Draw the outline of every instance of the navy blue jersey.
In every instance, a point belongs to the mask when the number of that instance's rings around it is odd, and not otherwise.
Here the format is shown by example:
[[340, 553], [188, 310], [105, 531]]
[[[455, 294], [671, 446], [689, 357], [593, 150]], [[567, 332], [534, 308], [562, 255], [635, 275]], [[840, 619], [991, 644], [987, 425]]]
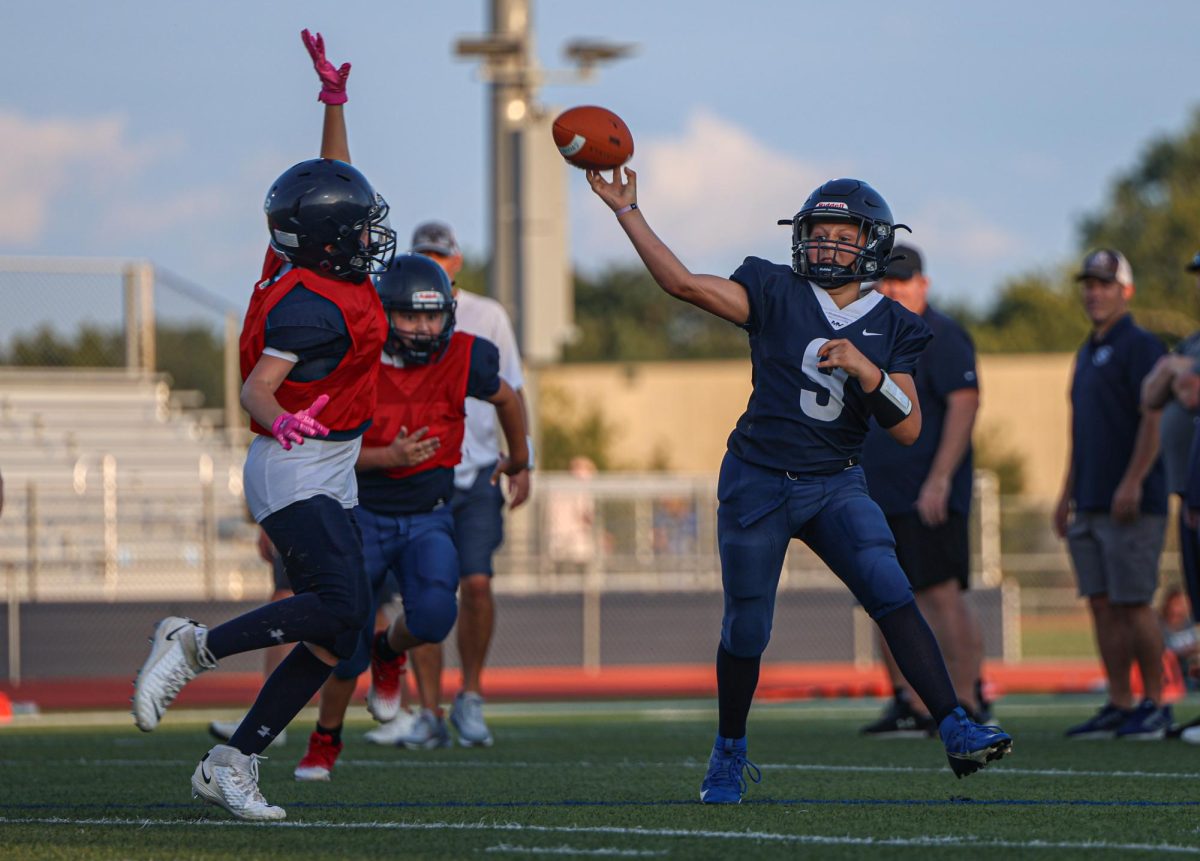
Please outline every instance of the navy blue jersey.
[[[933, 332], [933, 338], [920, 357], [916, 386], [922, 417], [922, 431], [912, 446], [903, 446], [873, 420], [863, 447], [863, 466], [870, 493], [887, 516], [913, 512], [920, 489], [928, 474], [941, 441], [948, 396], [955, 391], [978, 388], [974, 347], [969, 334], [957, 323], [928, 305], [921, 317]], [[972, 485], [972, 452], [969, 444], [964, 458], [952, 477], [948, 509], [965, 514], [969, 511]]]
[[[1078, 511], [1104, 512], [1111, 509], [1113, 495], [1130, 461], [1140, 420], [1140, 390], [1143, 379], [1166, 350], [1158, 339], [1135, 324], [1131, 315], [1126, 315], [1100, 340], [1088, 339], [1077, 354], [1071, 390], [1072, 416], [1072, 464], [1074, 471], [1073, 500]], [[1161, 461], [1157, 460], [1143, 481], [1142, 513], [1164, 514], [1167, 509], [1165, 478]]]
[[310, 382], [324, 378], [340, 363], [350, 346], [351, 342], [343, 315], [334, 303], [298, 284], [268, 312], [265, 334], [265, 346], [275, 350], [296, 354], [299, 359], [287, 377], [296, 382]]
[[752, 393], [746, 409], [729, 438], [728, 449], [742, 460], [767, 468], [807, 474], [836, 472], [860, 453], [871, 412], [860, 385], [842, 369], [818, 369], [816, 351], [830, 339], [845, 338], [886, 372], [913, 374], [919, 356], [932, 334], [920, 318], [873, 290], [839, 310], [827, 293], [794, 273], [790, 267], [750, 257], [730, 277], [747, 290], [751, 316], [743, 326], [749, 335], [752, 369]]
[[[454, 467], [434, 467], [396, 480], [388, 477], [385, 470], [372, 470], [358, 473], [360, 505], [379, 515], [405, 515], [433, 511], [449, 501], [454, 492]], [[499, 355], [497, 346], [483, 338], [475, 337], [472, 343], [466, 387], [466, 396], [482, 399], [493, 397], [500, 390]], [[410, 433], [418, 428], [409, 428]]]

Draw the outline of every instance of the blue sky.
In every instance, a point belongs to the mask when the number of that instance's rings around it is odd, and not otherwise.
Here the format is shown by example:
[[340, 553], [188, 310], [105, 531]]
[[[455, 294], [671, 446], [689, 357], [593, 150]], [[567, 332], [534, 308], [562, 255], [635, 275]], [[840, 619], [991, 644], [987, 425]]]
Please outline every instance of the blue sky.
[[[774, 221], [791, 215], [815, 185], [835, 175], [860, 176], [881, 191], [923, 249], [936, 293], [983, 307], [1007, 277], [1074, 257], [1079, 218], [1102, 202], [1110, 182], [1156, 136], [1181, 131], [1200, 99], [1194, 88], [1200, 7], [1186, 0], [1127, 3], [1074, 0], [988, 4], [938, 2], [819, 4], [788, 0], [607, 1], [533, 0], [539, 59], [546, 68], [562, 67], [561, 45], [574, 36], [638, 43], [638, 55], [602, 69], [593, 84], [544, 88], [541, 100], [553, 108], [596, 102], [620, 112], [635, 134], [642, 206], [655, 229], [693, 269], [728, 275], [747, 254], [787, 260], [789, 235]], [[260, 203], [271, 180], [291, 163], [317, 154], [321, 116], [314, 76], [298, 35], [302, 27], [323, 31], [332, 60], [353, 62], [348, 110], [353, 158], [389, 200], [402, 239], [421, 218], [438, 217], [453, 222], [468, 253], [483, 254], [487, 240], [485, 90], [472, 63], [451, 56], [455, 38], [485, 30], [487, 0], [364, 3], [135, 0], [56, 2], [11, 4], [5, 15], [6, 82], [0, 100], [0, 182], [9, 204], [0, 211], [0, 254], [147, 257], [243, 307], [266, 241]], [[573, 260], [587, 270], [634, 258], [622, 234], [573, 169], [569, 202]]]

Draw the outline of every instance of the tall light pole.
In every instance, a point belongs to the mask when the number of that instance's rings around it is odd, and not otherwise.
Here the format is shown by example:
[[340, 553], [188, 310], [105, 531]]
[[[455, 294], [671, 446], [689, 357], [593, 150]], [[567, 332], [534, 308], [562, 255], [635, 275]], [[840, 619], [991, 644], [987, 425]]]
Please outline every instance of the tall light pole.
[[491, 259], [488, 279], [489, 293], [506, 307], [514, 321], [523, 355], [533, 364], [556, 361], [573, 328], [573, 302], [569, 255], [567, 249], [565, 167], [552, 141], [550, 113], [536, 99], [542, 83], [576, 81], [589, 77], [597, 64], [627, 55], [633, 47], [594, 40], [576, 40], [566, 45], [565, 54], [578, 66], [572, 73], [546, 72], [537, 63], [532, 36], [532, 0], [490, 0], [490, 33], [457, 40], [455, 54], [481, 60], [482, 76], [489, 86]]

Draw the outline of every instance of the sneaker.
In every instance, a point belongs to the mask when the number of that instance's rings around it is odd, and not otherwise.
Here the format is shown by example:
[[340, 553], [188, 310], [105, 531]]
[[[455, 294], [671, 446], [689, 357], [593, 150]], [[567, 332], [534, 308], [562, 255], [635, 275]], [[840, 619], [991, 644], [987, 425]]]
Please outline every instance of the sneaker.
[[202, 758], [191, 778], [193, 798], [199, 798], [208, 803], [224, 808], [236, 818], [250, 821], [281, 820], [287, 816], [284, 809], [269, 804], [260, 792], [258, 785], [258, 755], [246, 755], [229, 745], [216, 745]]
[[1183, 729], [1179, 737], [1184, 742], [1192, 744], [1200, 744], [1200, 726], [1188, 726]]
[[367, 709], [376, 720], [383, 723], [393, 720], [400, 711], [401, 703], [400, 689], [408, 654], [402, 653], [396, 658], [390, 661], [382, 659], [372, 647], [370, 668], [370, 685], [367, 697]]
[[935, 722], [931, 716], [918, 714], [911, 707], [907, 701], [895, 696], [879, 719], [861, 728], [860, 734], [876, 738], [926, 738], [932, 736], [936, 728]]
[[294, 771], [294, 776], [297, 781], [329, 781], [337, 758], [344, 746], [340, 741], [335, 744], [331, 735], [313, 731], [309, 738], [307, 750]]
[[739, 804], [748, 786], [744, 775], [748, 774], [753, 783], [761, 783], [761, 770], [746, 758], [746, 739], [726, 739], [718, 734], [710, 757], [706, 774], [701, 784], [700, 799], [703, 803], [716, 803]]
[[369, 743], [387, 746], [403, 746], [403, 740], [413, 733], [417, 717], [413, 712], [407, 709], [402, 709], [394, 719], [367, 732], [364, 737]]
[[[1182, 739], [1184, 735], [1189, 729], [1200, 728], [1200, 717], [1197, 717], [1185, 724], [1177, 724], [1172, 726], [1167, 732], [1166, 737], [1170, 739]], [[1200, 741], [1200, 732], [1194, 734]]]
[[1116, 738], [1127, 740], [1163, 740], [1173, 722], [1172, 709], [1170, 705], [1158, 706], [1151, 700], [1145, 698], [1132, 712], [1128, 713], [1126, 719], [1116, 731]]
[[442, 748], [449, 747], [451, 743], [446, 723], [441, 714], [428, 709], [422, 709], [414, 721], [410, 732], [406, 735], [397, 739], [396, 743], [412, 750]]
[[216, 661], [206, 647], [207, 628], [186, 618], [171, 616], [159, 621], [151, 641], [150, 653], [134, 681], [133, 712], [136, 726], [147, 733], [156, 728], [166, 710], [186, 683], [202, 672], [216, 667]]
[[1065, 734], [1067, 738], [1075, 740], [1090, 740], [1111, 739], [1115, 737], [1117, 731], [1122, 725], [1130, 713], [1117, 707], [1111, 703], [1106, 703], [1093, 717], [1082, 723], [1068, 729]]
[[939, 724], [939, 733], [944, 744], [950, 765], [957, 778], [971, 774], [1010, 753], [1012, 749], [1012, 738], [997, 726], [977, 724], [969, 718], [963, 707], [958, 707]]
[[483, 706], [484, 700], [480, 694], [463, 690], [456, 696], [450, 715], [450, 722], [457, 732], [459, 744], [464, 747], [480, 746], [489, 748], [493, 743], [493, 737], [483, 718]]
[[[240, 719], [230, 721], [211, 721], [208, 727], [209, 734], [218, 741], [225, 742], [229, 741], [240, 725]], [[286, 728], [278, 733], [269, 746], [281, 746], [286, 744], [287, 732]]]

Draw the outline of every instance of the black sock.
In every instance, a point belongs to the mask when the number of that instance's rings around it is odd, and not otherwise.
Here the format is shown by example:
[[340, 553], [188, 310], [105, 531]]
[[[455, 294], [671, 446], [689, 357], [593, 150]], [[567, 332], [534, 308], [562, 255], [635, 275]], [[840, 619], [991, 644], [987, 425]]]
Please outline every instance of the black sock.
[[959, 704], [935, 637], [914, 602], [909, 603], [888, 613], [876, 621], [893, 654], [900, 670], [915, 692], [926, 705], [934, 719], [939, 725]]
[[317, 693], [332, 672], [332, 667], [320, 660], [302, 644], [298, 644], [280, 664], [265, 683], [254, 704], [228, 743], [245, 755], [261, 753]]
[[391, 648], [387, 636], [387, 629], [378, 633], [374, 640], [374, 650], [377, 655], [387, 663], [401, 656], [402, 652], [398, 652]]
[[719, 714], [719, 734], [726, 739], [737, 739], [746, 736], [747, 718], [759, 678], [761, 656], [747, 658], [735, 656], [726, 651], [723, 644], [718, 649], [716, 662]]
[[320, 734], [329, 736], [335, 746], [341, 744], [341, 736], [343, 725], [339, 724], [336, 728], [330, 729], [322, 726], [318, 720], [316, 727], [316, 731]]
[[304, 641], [330, 644], [345, 627], [328, 612], [318, 594], [310, 592], [266, 604], [209, 630], [206, 643], [208, 650], [219, 660], [230, 655], [282, 644]]
[[974, 692], [979, 710], [982, 712], [985, 708], [986, 699], [985, 699], [982, 679], [980, 678], [975, 680], [974, 685]]

